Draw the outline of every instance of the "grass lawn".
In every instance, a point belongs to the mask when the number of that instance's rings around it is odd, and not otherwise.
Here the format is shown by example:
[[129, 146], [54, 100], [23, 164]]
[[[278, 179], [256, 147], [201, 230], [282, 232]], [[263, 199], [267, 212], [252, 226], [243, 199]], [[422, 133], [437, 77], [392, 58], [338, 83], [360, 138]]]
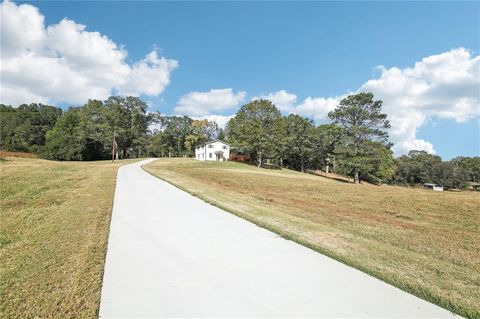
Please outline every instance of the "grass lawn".
[[467, 317], [480, 318], [480, 194], [469, 192], [437, 192], [389, 186], [357, 185], [287, 170], [269, 170], [232, 162], [202, 162], [189, 159], [162, 159], [143, 166], [145, 170], [207, 201], [279, 234], [362, 270], [413, 294]]
[[98, 313], [101, 285], [117, 168], [128, 161], [118, 161], [114, 164], [109, 161], [87, 162], [56, 162], [33, 158], [6, 157], [0, 164], [0, 197], [1, 201], [0, 246], [1, 259], [0, 272], [0, 317], [9, 318], [97, 318]]

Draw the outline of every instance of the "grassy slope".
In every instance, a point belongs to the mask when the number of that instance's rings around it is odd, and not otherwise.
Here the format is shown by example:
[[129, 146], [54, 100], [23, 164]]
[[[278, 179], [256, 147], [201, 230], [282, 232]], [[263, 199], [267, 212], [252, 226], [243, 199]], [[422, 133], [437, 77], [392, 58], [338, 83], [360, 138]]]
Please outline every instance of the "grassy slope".
[[11, 157], [0, 163], [0, 189], [1, 209], [0, 248], [1, 254], [0, 279], [0, 315], [7, 318], [97, 318], [105, 254], [117, 168], [127, 161], [118, 161], [114, 164], [109, 161], [91, 162], [57, 162], [38, 159], [15, 158]]
[[369, 273], [401, 288], [467, 317], [480, 317], [480, 198], [480, 194], [467, 192], [460, 193], [423, 191], [397, 187], [350, 184], [287, 170], [268, 170], [231, 162], [200, 162], [184, 159], [164, 159], [148, 164], [143, 169], [211, 203], [221, 207], [255, 223]]

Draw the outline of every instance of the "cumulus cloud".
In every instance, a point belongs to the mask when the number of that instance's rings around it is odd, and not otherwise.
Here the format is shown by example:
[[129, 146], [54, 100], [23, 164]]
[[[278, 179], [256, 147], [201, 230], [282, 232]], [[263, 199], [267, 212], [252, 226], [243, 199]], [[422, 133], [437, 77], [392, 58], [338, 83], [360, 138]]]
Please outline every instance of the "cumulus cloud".
[[297, 96], [294, 94], [290, 93], [285, 90], [280, 90], [273, 93], [265, 94], [267, 95], [256, 96], [252, 98], [252, 102], [254, 100], [265, 99], [270, 101], [274, 103], [279, 109], [280, 110], [286, 112], [292, 111], [293, 108], [296, 103]]
[[141, 94], [155, 96], [161, 94], [166, 86], [170, 83], [170, 72], [178, 66], [178, 62], [174, 60], [169, 60], [163, 57], [159, 58], [157, 52], [158, 51], [152, 51], [143, 59], [132, 66], [131, 71], [123, 85], [119, 87], [119, 93], [123, 95], [132, 95], [137, 96]]
[[177, 61], [159, 57], [155, 49], [142, 60], [130, 65], [126, 62], [127, 51], [107, 37], [97, 32], [86, 31], [86, 26], [65, 18], [57, 24], [45, 26], [44, 17], [35, 6], [27, 4], [18, 5], [7, 0], [0, 4], [1, 16], [1, 49], [0, 72], [2, 80], [0, 95], [0, 103], [17, 105], [21, 103], [40, 102], [56, 103], [60, 102], [75, 103], [83, 103], [89, 98], [103, 99], [112, 94], [133, 95], [149, 95], [156, 96], [161, 94], [170, 81], [170, 74], [178, 65]]
[[410, 150], [415, 149], [435, 153], [433, 145], [429, 142], [416, 137], [418, 129], [424, 125], [427, 119], [431, 118], [452, 119], [460, 123], [473, 119], [480, 119], [480, 55], [474, 55], [465, 48], [457, 48], [440, 54], [427, 57], [416, 63], [411, 67], [403, 69], [395, 67], [387, 68], [383, 66], [379, 67], [380, 73], [379, 77], [366, 82], [355, 92], [350, 93], [335, 97], [309, 97], [295, 107], [292, 112], [311, 117], [317, 120], [325, 120], [329, 111], [333, 110], [340, 100], [350, 94], [361, 92], [373, 92], [376, 98], [384, 101], [384, 109], [391, 123], [390, 138], [394, 144], [394, 150], [397, 155], [406, 153]]
[[321, 97], [317, 97], [313, 98], [312, 97], [308, 97], [300, 104], [296, 106], [292, 112], [295, 113], [310, 117], [316, 120], [324, 120], [328, 118], [328, 113], [334, 109], [339, 103], [342, 98], [346, 97], [346, 95], [342, 96], [325, 98]]
[[384, 110], [388, 114], [392, 127], [390, 132], [391, 140], [396, 144], [394, 148], [396, 153], [404, 153], [414, 148], [434, 152], [432, 144], [426, 141], [416, 139], [416, 132], [425, 122], [429, 118], [435, 117], [443, 119], [452, 119], [458, 122], [463, 122], [480, 117], [480, 55], [475, 56], [465, 48], [457, 48], [440, 54], [427, 57], [416, 63], [413, 67], [402, 69], [394, 67], [390, 68], [380, 67], [381, 73], [379, 78], [367, 81], [358, 91], [370, 91], [374, 93], [376, 98], [384, 101]]
[[223, 112], [239, 106], [244, 100], [247, 92], [242, 91], [236, 92], [235, 94], [231, 88], [227, 88], [223, 89], [214, 89], [204, 92], [191, 92], [181, 97], [174, 110], [176, 113], [199, 117], [203, 117], [205, 116]]
[[[396, 67], [387, 68], [383, 66], [377, 67], [380, 71], [379, 76], [364, 83], [358, 90], [333, 97], [308, 97], [297, 103], [297, 96], [285, 90], [281, 90], [253, 97], [252, 100], [259, 99], [267, 99], [271, 101], [281, 110], [285, 113], [295, 113], [309, 117], [321, 122], [327, 120], [329, 112], [333, 110], [343, 98], [350, 94], [361, 92], [373, 92], [376, 99], [384, 100], [383, 109], [388, 115], [391, 125], [389, 133], [390, 139], [394, 144], [394, 151], [396, 155], [404, 154], [411, 150], [424, 150], [435, 155], [434, 146], [428, 141], [417, 138], [417, 132], [430, 118], [453, 119], [459, 123], [480, 118], [480, 55], [476, 55], [464, 48], [458, 48], [439, 54], [426, 57], [412, 66], [403, 69]], [[212, 115], [211, 111], [221, 111], [232, 108], [236, 103], [231, 103], [233, 92], [229, 88], [227, 92], [223, 92], [226, 98], [221, 97], [222, 94], [209, 92], [194, 92], [185, 96], [185, 100], [178, 104], [188, 113], [195, 115]], [[208, 103], [211, 94], [219, 99], [214, 103]]]

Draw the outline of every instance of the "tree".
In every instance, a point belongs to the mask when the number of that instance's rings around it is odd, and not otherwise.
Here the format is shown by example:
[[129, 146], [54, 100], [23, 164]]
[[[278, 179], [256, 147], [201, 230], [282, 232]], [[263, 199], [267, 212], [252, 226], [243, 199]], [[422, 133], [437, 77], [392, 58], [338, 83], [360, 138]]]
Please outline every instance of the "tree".
[[468, 180], [468, 173], [463, 167], [456, 165], [452, 162], [440, 162], [435, 165], [431, 173], [432, 177], [432, 182], [436, 184], [442, 185], [446, 189], [454, 188], [459, 189], [466, 188]]
[[123, 158], [127, 158], [127, 153], [132, 153], [129, 155], [136, 157], [140, 155], [142, 151], [146, 149], [145, 138], [147, 134], [149, 125], [153, 121], [153, 117], [147, 114], [148, 105], [137, 97], [125, 97], [114, 96], [107, 99], [104, 103], [106, 110], [106, 117], [109, 128], [109, 137], [111, 141], [115, 132], [115, 135], [117, 144]]
[[217, 139], [223, 141], [226, 139], [225, 132], [225, 130], [221, 128], [219, 128], [217, 136]]
[[[149, 143], [149, 125], [159, 117], [157, 113], [147, 113], [147, 105], [137, 97], [109, 97], [106, 101], [90, 100], [83, 106], [71, 109], [62, 116], [50, 133], [48, 143], [47, 158], [67, 160], [91, 160], [108, 159], [111, 155], [114, 137], [122, 158], [131, 157], [138, 157], [146, 154]], [[68, 144], [68, 139], [72, 139], [72, 145]]]
[[15, 131], [19, 124], [18, 110], [10, 106], [0, 104], [0, 149], [5, 150], [11, 151], [20, 150], [16, 140]]
[[32, 152], [40, 154], [45, 144], [46, 133], [55, 126], [56, 121], [62, 115], [62, 109], [48, 105], [31, 103], [33, 104], [23, 104], [16, 108], [4, 105], [0, 105], [1, 138], [0, 147], [6, 150]]
[[229, 142], [235, 146], [251, 150], [253, 154], [257, 159], [259, 168], [266, 158], [279, 159], [283, 150], [284, 122], [280, 112], [273, 103], [267, 100], [255, 100], [243, 106], [227, 124], [226, 134]]
[[217, 122], [207, 120], [206, 118], [202, 120], [192, 120], [191, 124], [191, 128], [189, 134], [185, 136], [185, 148], [189, 155], [193, 155], [195, 146], [202, 143], [213, 140], [217, 137], [219, 129]]
[[353, 175], [355, 183], [359, 183], [359, 173], [367, 167], [371, 153], [368, 146], [369, 142], [375, 141], [383, 144], [389, 148], [387, 128], [391, 128], [386, 114], [381, 113], [382, 101], [373, 99], [373, 93], [360, 93], [355, 95], [351, 95], [341, 101], [339, 105], [332, 111], [328, 115], [330, 119], [334, 121], [334, 124], [338, 125], [346, 130], [346, 134], [344, 142], [337, 150], [345, 165], [350, 167]]
[[46, 146], [45, 155], [47, 159], [62, 160], [84, 160], [85, 156], [85, 148], [84, 137], [81, 131], [80, 121], [81, 121], [80, 109], [76, 108], [72, 108], [64, 113], [62, 117], [57, 122], [54, 128], [47, 133], [46, 138]]
[[436, 166], [442, 163], [440, 156], [430, 154], [424, 151], [412, 150], [406, 155], [404, 155], [397, 159], [397, 170], [395, 174], [395, 181], [404, 184], [409, 184], [411, 185], [429, 183], [435, 183], [433, 173]]
[[480, 182], [480, 157], [457, 157], [453, 159], [452, 158], [451, 162], [454, 167], [461, 170], [465, 171], [466, 176], [468, 182]]
[[181, 156], [185, 155], [190, 154], [191, 150], [186, 150], [185, 145], [186, 137], [191, 133], [192, 119], [187, 116], [165, 116], [161, 118], [161, 122], [163, 133], [163, 137], [165, 144], [166, 150], [169, 156]]
[[335, 173], [336, 154], [335, 151], [340, 145], [344, 141], [346, 130], [338, 125], [332, 124], [324, 124], [317, 126], [314, 133], [313, 144], [313, 164], [317, 167], [324, 167], [326, 172], [329, 173], [331, 167]]
[[304, 172], [305, 166], [312, 156], [313, 152], [313, 143], [315, 126], [313, 121], [296, 114], [290, 114], [285, 119], [285, 159], [289, 166], [302, 172]]
[[169, 152], [169, 148], [168, 144], [167, 135], [165, 134], [161, 131], [157, 131], [153, 133], [153, 134], [149, 139], [149, 143], [147, 147], [147, 151], [149, 156], [160, 157], [164, 157], [168, 156]]
[[98, 100], [89, 100], [84, 106], [78, 109], [80, 118], [79, 129], [82, 135], [82, 141], [84, 144], [83, 160], [92, 160], [107, 159], [111, 156], [112, 148], [112, 140], [110, 137], [110, 128], [108, 124], [106, 108], [104, 106], [103, 102]]
[[477, 180], [480, 173], [480, 157], [459, 157], [455, 158], [450, 161], [442, 161], [441, 156], [430, 154], [424, 151], [412, 150], [406, 155], [399, 157], [396, 161], [397, 169], [395, 173], [394, 181], [399, 183], [413, 185], [417, 184], [432, 183], [441, 185], [447, 188], [457, 188], [459, 189], [466, 188], [469, 182], [473, 182]]

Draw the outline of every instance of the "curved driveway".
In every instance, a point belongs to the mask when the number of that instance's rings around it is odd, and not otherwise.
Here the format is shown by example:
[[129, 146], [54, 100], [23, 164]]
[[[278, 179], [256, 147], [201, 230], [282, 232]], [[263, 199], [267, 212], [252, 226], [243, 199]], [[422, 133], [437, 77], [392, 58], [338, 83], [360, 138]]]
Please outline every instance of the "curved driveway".
[[409, 294], [359, 271], [286, 239], [206, 203], [143, 171], [140, 167], [151, 159], [120, 167], [118, 174], [105, 268], [100, 310], [100, 318], [187, 317], [376, 317], [440, 318], [453, 316], [450, 312]]

